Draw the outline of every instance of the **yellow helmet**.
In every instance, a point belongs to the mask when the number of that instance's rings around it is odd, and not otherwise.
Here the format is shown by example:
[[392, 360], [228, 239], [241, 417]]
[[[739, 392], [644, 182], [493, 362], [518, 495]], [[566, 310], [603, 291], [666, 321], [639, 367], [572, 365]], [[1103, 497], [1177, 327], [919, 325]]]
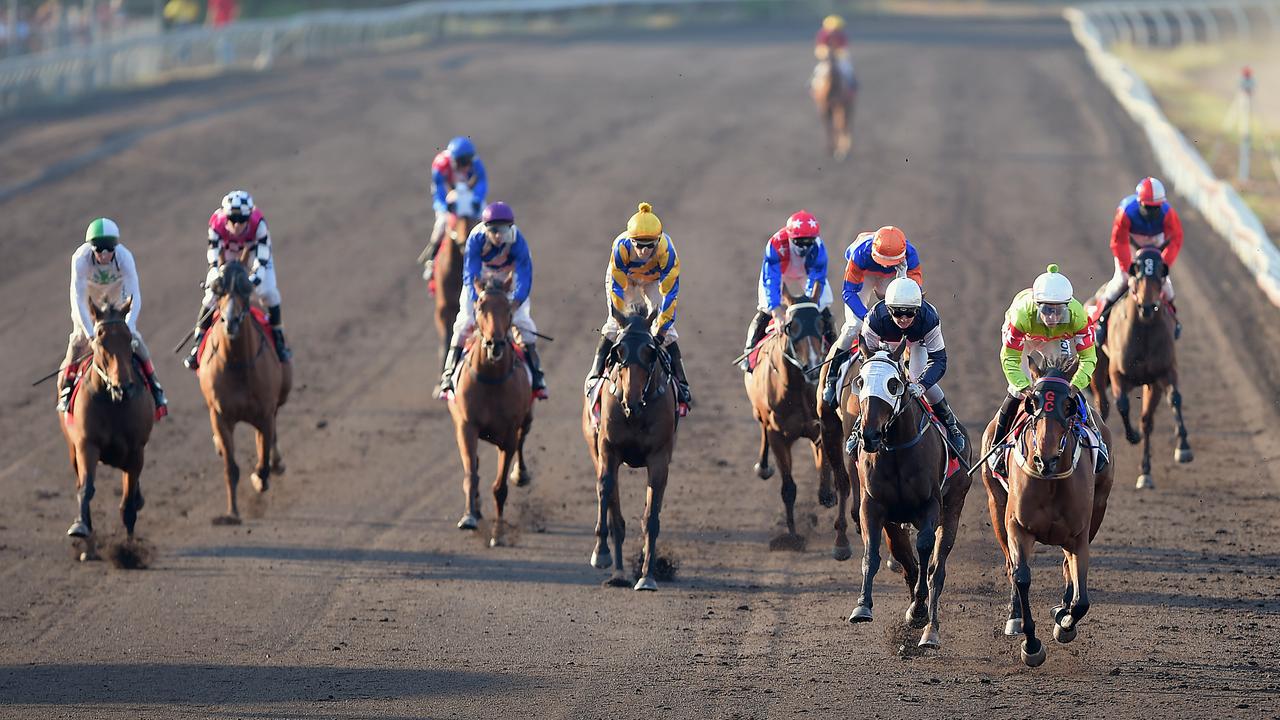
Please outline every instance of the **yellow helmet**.
[[833, 14], [828, 16], [822, 21], [823, 28], [829, 31], [836, 31], [844, 28], [845, 22], [841, 16]]
[[648, 202], [640, 202], [638, 208], [638, 212], [631, 217], [627, 224], [627, 237], [634, 239], [656, 239], [662, 237], [662, 224], [658, 217], [653, 214], [652, 207]]

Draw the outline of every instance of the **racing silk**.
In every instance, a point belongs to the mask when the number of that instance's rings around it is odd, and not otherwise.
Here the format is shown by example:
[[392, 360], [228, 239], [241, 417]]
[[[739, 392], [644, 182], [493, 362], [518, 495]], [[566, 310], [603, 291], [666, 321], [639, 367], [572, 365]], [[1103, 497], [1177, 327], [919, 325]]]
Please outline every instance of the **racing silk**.
[[1079, 360], [1078, 368], [1071, 381], [1072, 385], [1082, 390], [1088, 386], [1097, 360], [1094, 339], [1093, 327], [1080, 302], [1073, 298], [1068, 305], [1069, 321], [1049, 329], [1040, 319], [1031, 289], [1025, 289], [1016, 296], [1006, 313], [1003, 334], [1003, 345], [1000, 356], [1003, 371], [1011, 386], [1019, 390], [1029, 387], [1031, 383], [1022, 366], [1024, 351], [1032, 345], [1066, 341], [1070, 343]]
[[1111, 251], [1121, 267], [1127, 269], [1132, 262], [1132, 252], [1134, 248], [1156, 247], [1161, 250], [1162, 259], [1166, 265], [1172, 267], [1181, 249], [1183, 241], [1183, 232], [1180, 218], [1168, 202], [1161, 204], [1161, 217], [1150, 221], [1143, 218], [1140, 212], [1141, 204], [1135, 193], [1122, 200], [1114, 218], [1110, 244]]
[[862, 326], [861, 341], [863, 347], [873, 352], [882, 347], [894, 351], [904, 340], [914, 348], [921, 347], [927, 354], [927, 361], [917, 381], [927, 390], [937, 384], [945, 374], [947, 367], [947, 354], [941, 329], [940, 316], [934, 307], [927, 302], [923, 303], [912, 324], [905, 329], [898, 327], [884, 302], [880, 300], [868, 313]]
[[906, 259], [896, 267], [880, 266], [872, 257], [872, 247], [875, 233], [865, 232], [858, 235], [845, 252], [847, 262], [842, 293], [845, 304], [852, 314], [860, 320], [865, 317], [868, 311], [860, 296], [864, 284], [869, 281], [875, 286], [884, 285], [899, 276], [909, 277], [923, 288], [922, 270], [917, 252], [909, 240], [906, 244]]
[[805, 256], [799, 256], [787, 230], [783, 228], [773, 235], [768, 242], [764, 251], [760, 280], [771, 310], [782, 305], [783, 280], [806, 279], [805, 292], [809, 298], [821, 297], [824, 285], [827, 281], [828, 259], [822, 239], [817, 237], [814, 245]]
[[89, 309], [89, 302], [101, 305], [108, 303], [118, 306], [127, 298], [132, 298], [131, 308], [126, 318], [128, 326], [136, 335], [142, 300], [135, 262], [131, 252], [122, 244], [117, 244], [113, 260], [103, 266], [95, 262], [92, 245], [85, 243], [73, 255], [71, 261], [70, 302], [74, 324], [86, 339], [92, 340], [94, 324]]
[[527, 300], [531, 291], [533, 270], [531, 257], [527, 242], [517, 226], [511, 227], [516, 239], [509, 245], [498, 245], [488, 242], [483, 224], [478, 224], [467, 238], [464, 252], [463, 283], [473, 302], [479, 300], [475, 285], [497, 275], [504, 280], [514, 277], [513, 302], [517, 307]]
[[613, 308], [620, 313], [626, 313], [625, 292], [630, 286], [657, 283], [661, 299], [660, 314], [657, 321], [658, 333], [664, 333], [674, 324], [679, 288], [680, 265], [675, 247], [669, 235], [664, 232], [648, 261], [640, 258], [632, 242], [624, 232], [616, 237], [613, 244], [611, 258], [607, 271], [606, 282], [609, 288], [609, 298]]
[[816, 34], [815, 41], [815, 46], [827, 46], [837, 49], [848, 48], [848, 40], [844, 30], [829, 30], [825, 28], [821, 28]]
[[230, 230], [224, 209], [217, 209], [209, 220], [207, 261], [210, 266], [219, 266], [230, 260], [238, 260], [245, 247], [252, 247], [253, 251], [249, 269], [252, 275], [260, 279], [263, 269], [270, 265], [271, 251], [269, 231], [263, 215], [259, 209], [254, 208], [244, 231], [239, 236]]
[[431, 165], [431, 172], [433, 187], [433, 208], [438, 213], [444, 213], [449, 211], [446, 195], [458, 182], [467, 181], [472, 185], [474, 206], [477, 210], [484, 207], [487, 193], [487, 175], [484, 164], [478, 156], [473, 159], [470, 172], [465, 176], [455, 172], [451, 156], [447, 150], [437, 154]]

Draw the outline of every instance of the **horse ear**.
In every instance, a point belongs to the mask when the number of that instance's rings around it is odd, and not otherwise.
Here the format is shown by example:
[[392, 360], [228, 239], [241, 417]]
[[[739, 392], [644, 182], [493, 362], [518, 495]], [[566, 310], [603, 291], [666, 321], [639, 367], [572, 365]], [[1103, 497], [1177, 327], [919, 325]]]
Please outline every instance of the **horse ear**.
[[133, 298], [131, 295], [126, 298], [124, 302], [119, 309], [121, 313], [126, 315], [130, 312], [132, 307]]
[[252, 252], [255, 249], [247, 244], [241, 251], [238, 258], [239, 262], [243, 265], [248, 265]]
[[655, 306], [651, 311], [646, 318], [647, 324], [652, 325], [659, 315], [661, 311], [661, 307]]
[[97, 304], [90, 300], [87, 304], [91, 318], [95, 323], [101, 319], [102, 313]]
[[898, 347], [891, 353], [891, 357], [895, 362], [900, 361], [908, 345], [906, 341], [900, 343]]
[[868, 346], [864, 343], [858, 341], [858, 350], [860, 355], [865, 359], [870, 358], [872, 354]]

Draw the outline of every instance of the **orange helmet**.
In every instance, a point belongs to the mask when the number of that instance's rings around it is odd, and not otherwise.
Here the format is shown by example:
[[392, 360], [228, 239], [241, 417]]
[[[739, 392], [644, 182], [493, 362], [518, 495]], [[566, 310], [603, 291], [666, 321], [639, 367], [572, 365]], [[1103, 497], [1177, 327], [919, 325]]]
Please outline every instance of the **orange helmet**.
[[906, 260], [906, 237], [900, 229], [894, 226], [884, 226], [875, 232], [871, 250], [872, 258], [877, 264], [886, 267], [896, 266]]

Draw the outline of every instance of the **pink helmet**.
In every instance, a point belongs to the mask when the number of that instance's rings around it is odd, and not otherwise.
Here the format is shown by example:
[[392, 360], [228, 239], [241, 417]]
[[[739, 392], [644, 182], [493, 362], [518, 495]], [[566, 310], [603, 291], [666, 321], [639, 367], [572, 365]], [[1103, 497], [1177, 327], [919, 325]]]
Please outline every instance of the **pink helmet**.
[[791, 215], [787, 222], [786, 229], [790, 238], [814, 238], [819, 236], [820, 232], [820, 227], [818, 222], [812, 214], [805, 210], [802, 210]]

